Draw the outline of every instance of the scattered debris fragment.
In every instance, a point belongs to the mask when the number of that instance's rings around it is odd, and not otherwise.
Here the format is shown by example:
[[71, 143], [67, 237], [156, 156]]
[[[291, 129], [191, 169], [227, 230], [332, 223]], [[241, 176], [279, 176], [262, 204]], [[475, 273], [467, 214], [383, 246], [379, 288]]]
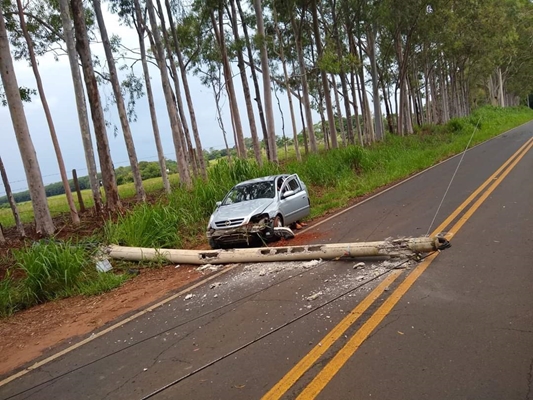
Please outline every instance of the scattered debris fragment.
[[306, 298], [307, 301], [311, 301], [316, 299], [324, 293], [321, 291], [318, 292]]
[[222, 285], [222, 283], [220, 282], [214, 282], [216, 283], [212, 283], [210, 286], [210, 289], [213, 289], [218, 287]]
[[364, 262], [360, 262], [356, 264], [353, 267], [353, 269], [360, 269], [364, 267], [365, 265], [365, 263]]
[[101, 259], [96, 262], [96, 267], [97, 271], [102, 273], [107, 272], [109, 272], [113, 268], [111, 264], [108, 259], [104, 258], [105, 259]]
[[313, 260], [306, 262], [305, 261], [302, 265], [303, 268], [310, 268], [319, 264], [322, 262], [322, 259], [316, 259], [318, 260]]
[[184, 299], [184, 300], [188, 300], [194, 297], [194, 295], [190, 293], [186, 295]]

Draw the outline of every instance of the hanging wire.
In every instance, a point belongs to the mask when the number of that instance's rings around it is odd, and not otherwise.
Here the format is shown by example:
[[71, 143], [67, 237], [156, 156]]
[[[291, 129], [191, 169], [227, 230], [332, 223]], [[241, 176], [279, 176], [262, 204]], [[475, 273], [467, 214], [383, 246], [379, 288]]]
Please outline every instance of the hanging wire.
[[481, 118], [480, 117], [474, 128], [474, 129], [465, 149], [463, 152], [458, 164], [453, 175], [443, 196], [435, 214], [431, 222], [427, 231], [426, 236], [428, 236], [431, 229], [443, 204], [456, 175], [459, 169], [467, 151], [469, 148], [474, 135], [478, 128]]

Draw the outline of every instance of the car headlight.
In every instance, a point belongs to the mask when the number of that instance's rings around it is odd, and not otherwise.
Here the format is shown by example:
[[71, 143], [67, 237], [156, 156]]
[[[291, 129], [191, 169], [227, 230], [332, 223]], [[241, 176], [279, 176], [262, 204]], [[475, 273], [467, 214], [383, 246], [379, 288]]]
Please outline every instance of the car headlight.
[[256, 214], [250, 218], [249, 222], [254, 224], [259, 223], [263, 220], [264, 220], [268, 221], [269, 217], [268, 214]]

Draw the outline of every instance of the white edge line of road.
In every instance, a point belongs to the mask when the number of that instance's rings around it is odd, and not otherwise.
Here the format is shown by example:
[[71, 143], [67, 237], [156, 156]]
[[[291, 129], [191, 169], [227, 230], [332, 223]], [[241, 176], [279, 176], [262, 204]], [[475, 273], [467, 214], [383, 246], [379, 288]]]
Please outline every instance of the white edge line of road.
[[[28, 367], [0, 381], [0, 387], [72, 351], [110, 332], [171, 301], [222, 275], [230, 271], [241, 264], [234, 264], [220, 271], [173, 295], [166, 298], [155, 304], [150, 306], [143, 310], [119, 322], [114, 324], [103, 330], [93, 334], [79, 342], [55, 354], [35, 363]], [[327, 218], [309, 227], [298, 232], [298, 235], [307, 231], [315, 228], [385, 193], [411, 180], [428, 171], [461, 155], [463, 153], [458, 153], [399, 182], [390, 187], [379, 192], [374, 195], [338, 212]], [[498, 138], [516, 129], [518, 129], [532, 122], [531, 120], [527, 122], [500, 134], [469, 149], [469, 151]]]
[[0, 387], [1, 387], [14, 380], [76, 349], [116, 329], [161, 306], [179, 297], [184, 294], [189, 292], [204, 284], [237, 267], [240, 264], [233, 264], [216, 273], [205, 278], [195, 284], [148, 307], [143, 310], [136, 313], [96, 333], [93, 333], [88, 337], [75, 344], [64, 349], [55, 354], [35, 363], [28, 367], [0, 381]]

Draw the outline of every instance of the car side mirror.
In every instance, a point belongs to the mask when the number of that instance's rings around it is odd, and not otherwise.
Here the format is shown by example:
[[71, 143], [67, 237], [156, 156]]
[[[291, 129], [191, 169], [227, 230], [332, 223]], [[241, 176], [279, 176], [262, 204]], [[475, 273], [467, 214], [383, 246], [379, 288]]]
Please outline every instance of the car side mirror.
[[222, 203], [221, 201], [218, 201], [214, 204], [216, 204], [216, 207], [220, 207]]
[[287, 192], [282, 193], [282, 199], [287, 198], [295, 194], [295, 192], [291, 190], [289, 191], [285, 191]]

